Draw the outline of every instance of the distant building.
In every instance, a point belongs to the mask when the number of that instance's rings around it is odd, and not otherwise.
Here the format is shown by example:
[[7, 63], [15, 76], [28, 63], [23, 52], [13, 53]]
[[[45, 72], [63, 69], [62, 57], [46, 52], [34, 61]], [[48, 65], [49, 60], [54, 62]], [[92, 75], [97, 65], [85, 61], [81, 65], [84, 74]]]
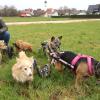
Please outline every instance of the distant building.
[[76, 10], [78, 9], [73, 8], [69, 10], [70, 12], [69, 11], [70, 15], [76, 15], [80, 13], [80, 11]]
[[79, 10], [78, 14], [76, 15], [86, 15], [86, 13], [87, 15], [86, 10]]
[[90, 14], [100, 14], [100, 4], [95, 4], [97, 5], [89, 5], [88, 10], [87, 8], [87, 13]]
[[22, 17], [31, 17], [33, 14], [34, 16], [33, 9], [29, 9], [31, 8], [20, 11], [19, 16]]
[[51, 15], [52, 16], [59, 16], [58, 13], [58, 11], [56, 10], [54, 10]]
[[45, 12], [45, 16], [44, 14], [45, 17], [58, 16], [58, 14], [57, 10], [52, 8], [48, 8]]

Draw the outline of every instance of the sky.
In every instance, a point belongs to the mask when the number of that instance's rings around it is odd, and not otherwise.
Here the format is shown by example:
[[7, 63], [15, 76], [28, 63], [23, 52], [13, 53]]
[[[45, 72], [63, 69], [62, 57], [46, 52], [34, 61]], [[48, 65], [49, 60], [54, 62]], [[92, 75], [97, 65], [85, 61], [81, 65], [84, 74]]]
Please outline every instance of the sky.
[[[57, 9], [61, 7], [67, 6], [69, 8], [75, 8], [81, 10], [86, 10], [88, 7], [88, 5], [99, 4], [100, 4], [100, 0], [46, 0], [47, 2], [47, 8], [57, 8]], [[0, 6], [8, 5], [9, 6], [15, 6], [18, 10], [27, 9], [25, 8], [29, 8], [38, 9], [36, 8], [46, 9], [44, 3], [45, 0], [0, 0]]]

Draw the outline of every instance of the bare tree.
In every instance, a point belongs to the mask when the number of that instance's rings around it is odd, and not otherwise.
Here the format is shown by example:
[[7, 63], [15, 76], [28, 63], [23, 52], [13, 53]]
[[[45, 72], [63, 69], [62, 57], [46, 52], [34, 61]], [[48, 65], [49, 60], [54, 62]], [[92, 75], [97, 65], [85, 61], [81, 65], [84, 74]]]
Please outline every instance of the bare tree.
[[61, 6], [58, 10], [58, 15], [61, 16], [65, 16], [67, 12], [68, 14], [69, 12], [69, 8], [66, 6], [62, 7]]
[[38, 9], [33, 11], [35, 17], [36, 16], [41, 16], [45, 14], [45, 11], [41, 9]]
[[72, 9], [65, 6], [64, 7], [60, 7], [58, 10], [59, 17], [60, 16], [70, 15], [68, 16], [72, 15], [75, 15], [79, 13], [79, 10], [78, 10], [74, 8], [72, 8]]
[[8, 7], [6, 4], [5, 6], [0, 9], [0, 16], [18, 16], [18, 10], [13, 6]]

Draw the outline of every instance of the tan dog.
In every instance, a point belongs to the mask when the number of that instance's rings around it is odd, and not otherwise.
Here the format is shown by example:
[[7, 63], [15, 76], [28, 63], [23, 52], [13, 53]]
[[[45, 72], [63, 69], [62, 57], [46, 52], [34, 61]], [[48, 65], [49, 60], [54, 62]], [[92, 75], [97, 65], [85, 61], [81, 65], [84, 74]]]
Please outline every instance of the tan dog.
[[29, 43], [25, 42], [22, 40], [18, 40], [14, 43], [14, 47], [15, 46], [17, 51], [32, 51], [32, 45]]
[[25, 82], [34, 80], [33, 79], [33, 64], [34, 62], [33, 57], [30, 58], [26, 56], [25, 52], [21, 51], [19, 54], [19, 58], [16, 58], [16, 64], [14, 64], [14, 66], [12, 68], [12, 75], [13, 77], [16, 81], [24, 83]]
[[[87, 63], [82, 62], [77, 66], [76, 73], [76, 78], [75, 83], [75, 87], [78, 89], [81, 84], [84, 77], [89, 76], [90, 76], [88, 73], [88, 67]], [[62, 64], [58, 61], [56, 61], [55, 64], [55, 69], [61, 72], [65, 69], [63, 69], [63, 64]]]
[[0, 39], [0, 65], [2, 61], [2, 56], [3, 52], [2, 54], [3, 50], [5, 50], [7, 49], [7, 47], [2, 39], [1, 41]]
[[[94, 75], [99, 79], [100, 77], [100, 62], [96, 60], [92, 57], [84, 55], [79, 55], [78, 57], [78, 55], [71, 51], [67, 51], [60, 53], [57, 55], [59, 57], [57, 58], [55, 54], [54, 52], [54, 55], [57, 59], [56, 60], [54, 64], [56, 69], [61, 72], [62, 72], [64, 68], [63, 69], [63, 65], [64, 65], [66, 64], [62, 62], [62, 60], [68, 63], [67, 66], [64, 66], [70, 68], [73, 72], [74, 74], [75, 72], [76, 78], [75, 83], [75, 87], [78, 88], [82, 82], [84, 78], [85, 79], [87, 77]], [[76, 59], [78, 59], [79, 56], [82, 58], [79, 58], [75, 64], [76, 65], [71, 66]], [[90, 58], [92, 73], [91, 70], [89, 68], [89, 61], [88, 61]]]

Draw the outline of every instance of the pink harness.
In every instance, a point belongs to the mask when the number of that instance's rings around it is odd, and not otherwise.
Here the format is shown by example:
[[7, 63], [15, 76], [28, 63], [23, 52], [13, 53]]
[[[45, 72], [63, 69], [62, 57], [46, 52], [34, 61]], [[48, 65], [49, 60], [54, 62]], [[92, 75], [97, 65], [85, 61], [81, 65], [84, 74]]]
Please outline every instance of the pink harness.
[[94, 72], [92, 62], [91, 58], [93, 58], [93, 57], [85, 55], [78, 54], [72, 61], [71, 64], [74, 65], [75, 65], [80, 58], [86, 58], [87, 59], [88, 67], [88, 72], [91, 76]]

